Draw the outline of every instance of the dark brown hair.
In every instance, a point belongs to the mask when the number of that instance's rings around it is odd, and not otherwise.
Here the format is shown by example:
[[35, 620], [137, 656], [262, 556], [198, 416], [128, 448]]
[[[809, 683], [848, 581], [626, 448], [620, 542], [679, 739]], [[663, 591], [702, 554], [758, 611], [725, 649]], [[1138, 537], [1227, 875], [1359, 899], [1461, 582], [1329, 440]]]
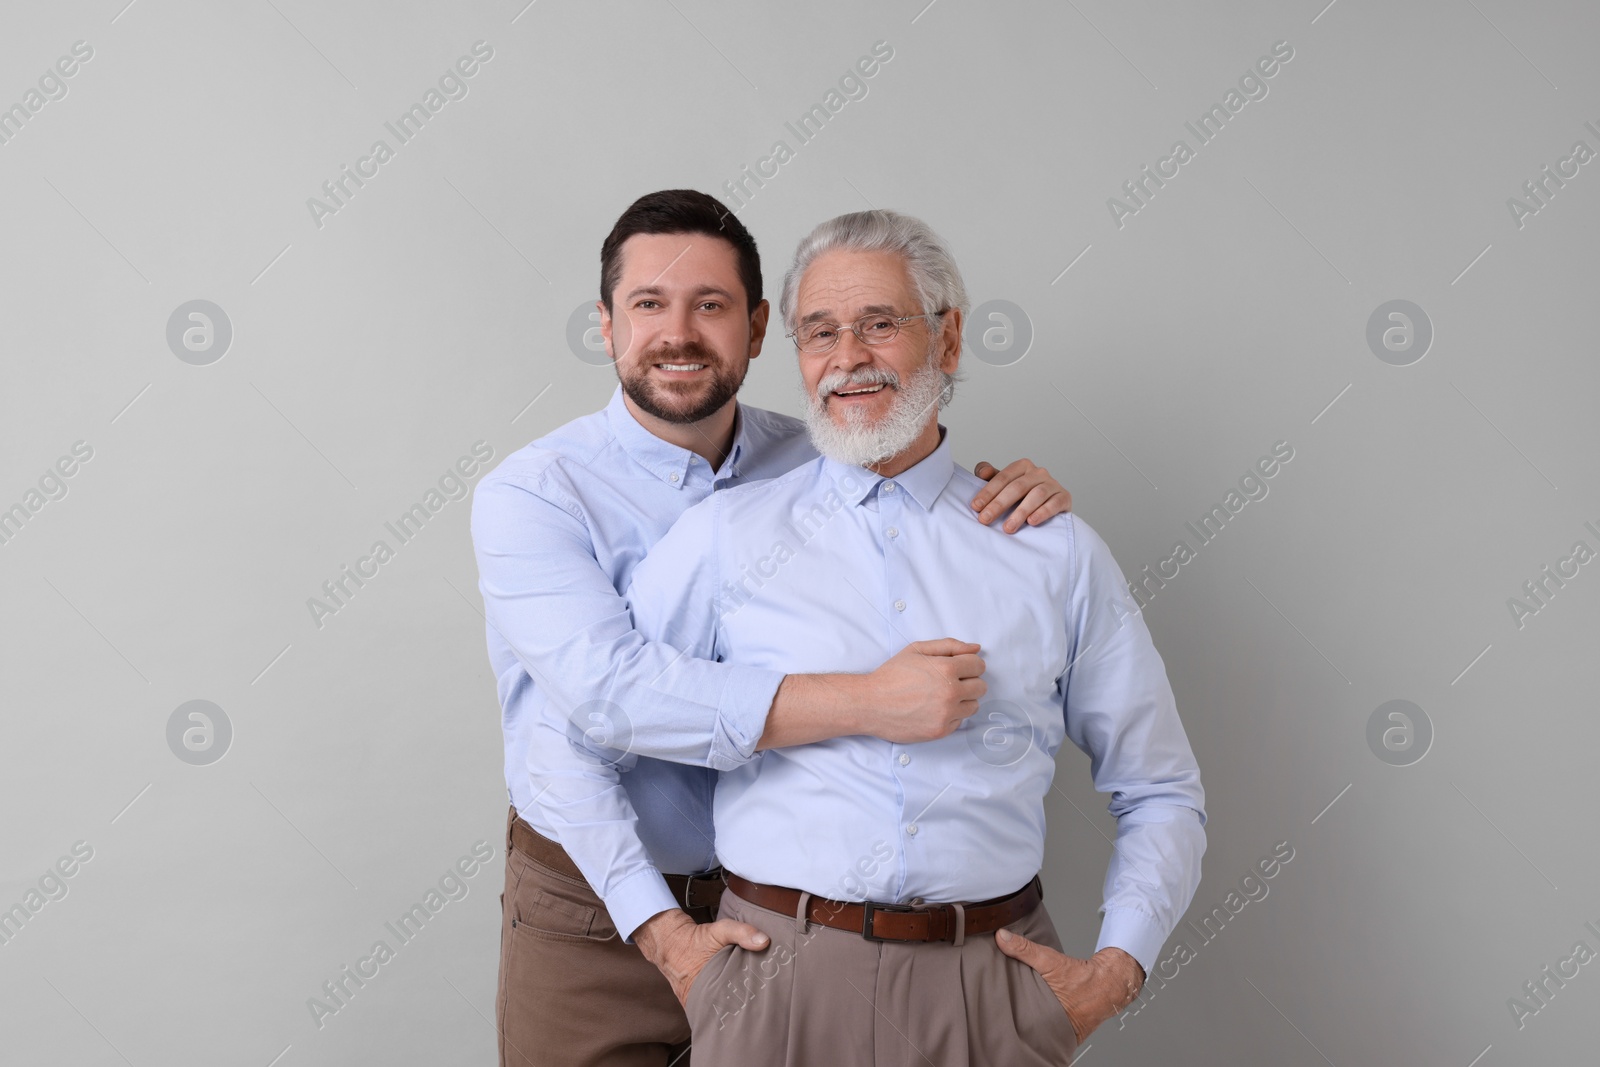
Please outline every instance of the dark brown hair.
[[752, 311], [762, 301], [762, 278], [758, 251], [754, 239], [736, 216], [714, 197], [695, 190], [663, 190], [641, 196], [622, 213], [601, 247], [601, 298], [608, 312], [612, 312], [612, 296], [622, 270], [622, 247], [628, 238], [637, 234], [702, 234], [727, 241], [736, 252], [740, 276], [747, 297], [747, 311]]

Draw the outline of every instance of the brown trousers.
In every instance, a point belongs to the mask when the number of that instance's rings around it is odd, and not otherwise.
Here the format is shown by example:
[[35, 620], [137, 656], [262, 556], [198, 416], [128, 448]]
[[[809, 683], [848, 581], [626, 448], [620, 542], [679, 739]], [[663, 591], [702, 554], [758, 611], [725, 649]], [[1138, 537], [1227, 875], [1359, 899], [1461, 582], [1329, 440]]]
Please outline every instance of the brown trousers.
[[[959, 947], [949, 943], [871, 942], [855, 933], [810, 924], [803, 933], [795, 917], [754, 906], [730, 890], [723, 893], [719, 918], [746, 921], [771, 936], [771, 944], [760, 953], [725, 946], [694, 979], [686, 1004], [698, 1067], [818, 1067], [1060, 1067], [1070, 1063], [1078, 1045], [1063, 1006], [1036, 971], [1000, 952], [992, 934], [972, 937]], [[1043, 904], [1007, 928], [1059, 951], [1061, 944]]]
[[501, 1067], [687, 1067], [690, 1029], [683, 1011], [664, 976], [634, 945], [623, 942], [602, 902], [571, 861], [542, 863], [511, 846], [511, 827], [517, 816], [513, 808], [508, 817], [502, 940], [496, 1011]]

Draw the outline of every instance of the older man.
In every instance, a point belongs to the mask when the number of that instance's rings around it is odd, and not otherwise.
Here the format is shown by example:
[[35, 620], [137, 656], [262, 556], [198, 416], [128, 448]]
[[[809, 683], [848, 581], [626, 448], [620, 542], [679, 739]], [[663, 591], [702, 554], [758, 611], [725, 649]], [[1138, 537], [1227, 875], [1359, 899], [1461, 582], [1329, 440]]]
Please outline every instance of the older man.
[[[677, 644], [686, 654], [788, 673], [867, 669], [910, 642], [957, 630], [981, 644], [987, 661], [988, 698], [975, 718], [941, 738], [906, 744], [861, 734], [761, 753], [720, 775], [714, 805], [717, 853], [729, 877], [719, 916], [753, 924], [771, 945], [696, 946], [688, 919], [659, 917], [641, 945], [687, 998], [697, 1064], [1064, 1064], [1086, 1034], [1132, 999], [1198, 885], [1205, 818], [1199, 773], [1160, 660], [1141, 617], [1122, 606], [1127, 584], [1104, 542], [1077, 516], [1061, 516], [1008, 539], [977, 522], [963, 502], [981, 483], [954, 463], [937, 412], [954, 384], [966, 298], [960, 274], [941, 240], [920, 221], [877, 210], [834, 218], [805, 238], [785, 282], [781, 313], [797, 343], [811, 439], [822, 456], [772, 481], [727, 490], [688, 510], [635, 570], [628, 595], [639, 632]], [[1105, 886], [1098, 950], [1087, 961], [1066, 956], [1039, 897], [1045, 830], [1043, 803], [1064, 738], [1083, 750], [1119, 824]], [[606, 796], [629, 759], [578, 740], [591, 756], [593, 797]]]

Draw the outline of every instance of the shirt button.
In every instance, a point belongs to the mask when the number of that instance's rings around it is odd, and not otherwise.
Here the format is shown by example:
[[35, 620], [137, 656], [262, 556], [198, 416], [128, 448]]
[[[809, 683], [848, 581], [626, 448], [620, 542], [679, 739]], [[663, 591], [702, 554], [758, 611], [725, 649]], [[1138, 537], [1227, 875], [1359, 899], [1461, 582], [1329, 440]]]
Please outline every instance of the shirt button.
[[906, 608], [906, 604], [904, 600], [898, 599], [894, 601], [893, 606], [897, 612], [904, 612]]
[[882, 483], [882, 491], [885, 493], [894, 493], [897, 487], [895, 482], [886, 480], [886, 481]]
[[910, 754], [902, 753], [898, 756], [898, 761], [901, 766], [908, 765], [911, 760]]
[[915, 824], [909, 824], [906, 829], [906, 833], [910, 836], [915, 836], [918, 832], [918, 826]]
[[886, 531], [886, 536], [891, 539], [897, 538], [899, 532], [897, 527], [890, 526]]
[[677, 472], [673, 472], [669, 474], [669, 481], [675, 483], [680, 480], [680, 476]]

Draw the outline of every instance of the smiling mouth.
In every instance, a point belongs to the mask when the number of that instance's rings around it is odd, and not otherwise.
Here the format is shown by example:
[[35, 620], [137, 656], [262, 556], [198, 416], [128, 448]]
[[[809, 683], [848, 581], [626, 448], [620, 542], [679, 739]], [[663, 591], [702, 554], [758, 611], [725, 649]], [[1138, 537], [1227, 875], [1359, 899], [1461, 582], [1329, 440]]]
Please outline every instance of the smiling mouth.
[[653, 365], [658, 369], [675, 372], [690, 372], [705, 369], [706, 364], [700, 363], [657, 363]]
[[879, 392], [886, 386], [881, 383], [875, 385], [860, 387], [855, 389], [845, 390], [835, 390], [832, 395], [841, 397], [869, 395]]

